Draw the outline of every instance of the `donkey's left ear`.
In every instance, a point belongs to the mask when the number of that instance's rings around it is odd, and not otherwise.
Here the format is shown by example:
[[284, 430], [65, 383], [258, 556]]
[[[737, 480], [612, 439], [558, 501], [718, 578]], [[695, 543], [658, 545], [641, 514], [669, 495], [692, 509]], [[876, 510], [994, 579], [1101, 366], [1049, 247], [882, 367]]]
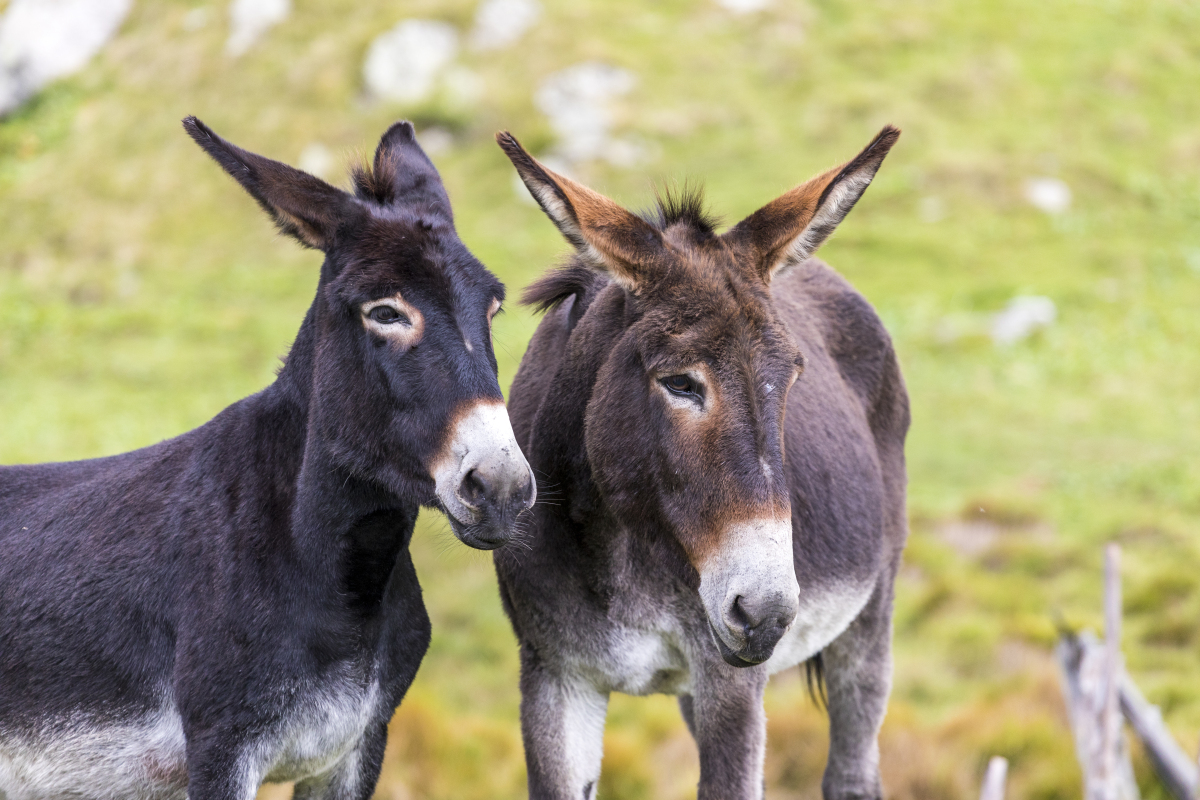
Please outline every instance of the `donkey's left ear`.
[[749, 216], [722, 236], [732, 245], [748, 246], [756, 259], [756, 266], [764, 280], [769, 281], [779, 273], [808, 259], [829, 236], [855, 204], [871, 182], [885, 157], [900, 135], [900, 131], [889, 125], [855, 158], [842, 166], [833, 168], [786, 193]]
[[536, 201], [589, 267], [607, 274], [627, 291], [635, 292], [651, 278], [665, 252], [661, 234], [655, 227], [603, 195], [553, 171], [531, 156], [509, 132], [496, 134], [496, 141], [512, 162], [522, 180]]
[[193, 115], [182, 120], [187, 133], [244, 188], [274, 220], [281, 230], [307, 246], [322, 250], [328, 250], [339, 227], [346, 218], [358, 210], [355, 200], [344, 192], [305, 172], [242, 149], [223, 139]]

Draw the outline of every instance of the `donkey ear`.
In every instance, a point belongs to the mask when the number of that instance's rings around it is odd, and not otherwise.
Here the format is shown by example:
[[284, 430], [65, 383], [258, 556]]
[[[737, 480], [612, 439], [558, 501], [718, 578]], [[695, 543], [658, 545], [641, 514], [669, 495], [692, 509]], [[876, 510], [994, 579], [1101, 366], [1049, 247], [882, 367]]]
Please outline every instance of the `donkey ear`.
[[354, 180], [360, 197], [385, 204], [397, 203], [416, 206], [426, 213], [440, 216], [452, 223], [453, 219], [450, 202], [439, 174], [431, 161], [417, 142], [413, 125], [405, 120], [394, 124], [383, 134], [375, 153], [372, 172], [360, 168], [354, 171]]
[[606, 197], [566, 177], [554, 172], [533, 158], [509, 132], [496, 134], [497, 142], [512, 162], [529, 191], [541, 207], [589, 266], [610, 275], [619, 285], [630, 291], [637, 291], [647, 274], [665, 253], [661, 233], [654, 227]]
[[354, 205], [354, 200], [344, 192], [309, 174], [242, 149], [223, 139], [193, 115], [183, 119], [184, 128], [192, 138], [232, 176], [236, 179], [272, 218], [283, 232], [292, 236], [307, 246], [322, 250], [329, 249], [339, 225]]
[[890, 125], [885, 127], [861, 153], [848, 163], [831, 169], [786, 193], [752, 214], [722, 236], [731, 243], [749, 246], [757, 258], [757, 268], [766, 282], [782, 271], [805, 261], [818, 249], [852, 208], [871, 182], [885, 157], [900, 135], [900, 131]]

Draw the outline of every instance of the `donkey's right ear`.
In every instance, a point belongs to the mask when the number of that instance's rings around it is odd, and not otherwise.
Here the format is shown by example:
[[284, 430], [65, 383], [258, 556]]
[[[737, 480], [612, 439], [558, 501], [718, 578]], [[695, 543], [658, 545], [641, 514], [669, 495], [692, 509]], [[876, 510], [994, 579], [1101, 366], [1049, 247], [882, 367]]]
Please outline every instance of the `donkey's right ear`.
[[355, 201], [346, 193], [307, 173], [242, 149], [223, 139], [193, 115], [183, 119], [183, 126], [190, 136], [232, 176], [236, 179], [272, 218], [283, 232], [292, 236], [306, 246], [322, 250], [329, 250], [339, 225], [357, 208]]
[[656, 228], [603, 195], [551, 170], [531, 156], [509, 132], [496, 134], [497, 142], [513, 164], [532, 196], [590, 267], [608, 274], [625, 289], [635, 292], [666, 253], [661, 234]]

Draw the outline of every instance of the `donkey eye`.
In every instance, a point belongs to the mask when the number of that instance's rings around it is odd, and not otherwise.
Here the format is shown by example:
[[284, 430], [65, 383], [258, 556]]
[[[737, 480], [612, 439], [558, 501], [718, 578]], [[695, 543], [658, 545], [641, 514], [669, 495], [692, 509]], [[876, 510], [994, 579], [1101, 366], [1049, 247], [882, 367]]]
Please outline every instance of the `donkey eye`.
[[699, 396], [697, 383], [690, 376], [682, 374], [677, 375], [672, 375], [661, 379], [661, 382], [667, 390], [674, 394], [682, 396], [694, 395]]
[[407, 325], [411, 323], [408, 317], [400, 311], [389, 305], [381, 305], [371, 309], [368, 315], [371, 320], [377, 323], [384, 324], [402, 323]]

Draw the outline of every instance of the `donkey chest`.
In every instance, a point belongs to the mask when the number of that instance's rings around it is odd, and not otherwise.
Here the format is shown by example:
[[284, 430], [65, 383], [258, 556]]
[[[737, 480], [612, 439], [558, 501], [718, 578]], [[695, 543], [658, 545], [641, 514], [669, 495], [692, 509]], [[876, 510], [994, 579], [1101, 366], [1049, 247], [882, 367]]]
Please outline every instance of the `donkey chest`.
[[588, 667], [604, 690], [639, 696], [661, 693], [674, 695], [689, 692], [691, 681], [690, 669], [678, 631], [669, 626], [641, 626], [616, 624], [607, 628], [603, 638], [604, 646], [592, 654]]
[[358, 747], [369, 724], [380, 714], [381, 692], [378, 683], [373, 682], [365, 686], [351, 681], [338, 681], [302, 691], [278, 724], [250, 748], [243, 757], [249, 770], [270, 781], [289, 781], [325, 772], [350, 754]]
[[844, 631], [863, 609], [873, 590], [873, 582], [847, 580], [807, 591], [802, 589], [798, 614], [766, 663], [767, 672], [773, 674], [797, 665], [814, 656]]

